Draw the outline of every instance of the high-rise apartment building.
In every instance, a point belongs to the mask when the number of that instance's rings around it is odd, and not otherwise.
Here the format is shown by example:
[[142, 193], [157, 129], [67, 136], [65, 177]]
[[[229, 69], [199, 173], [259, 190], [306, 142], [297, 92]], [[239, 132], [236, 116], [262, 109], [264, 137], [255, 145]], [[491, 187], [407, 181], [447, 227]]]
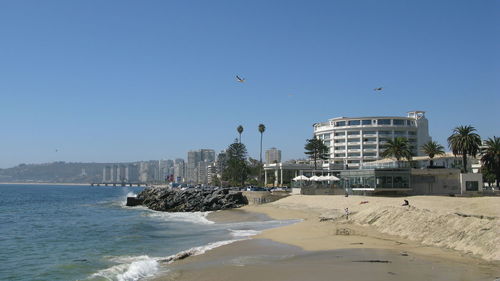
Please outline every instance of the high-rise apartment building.
[[187, 182], [192, 183], [201, 183], [205, 181], [205, 179], [199, 176], [207, 173], [202, 171], [201, 170], [201, 175], [199, 169], [207, 165], [199, 165], [200, 162], [206, 162], [209, 164], [215, 161], [215, 151], [211, 149], [201, 149], [194, 151], [189, 151], [188, 156], [186, 168], [186, 172]]
[[184, 159], [181, 159], [179, 158], [174, 160], [174, 181], [178, 183], [185, 182], [186, 173], [185, 172], [185, 164]]
[[421, 146], [431, 140], [428, 129], [428, 120], [426, 119], [424, 111], [410, 111], [406, 117], [381, 116], [363, 117], [341, 117], [333, 118], [325, 122], [314, 124], [314, 136], [322, 140], [329, 149], [330, 154], [329, 163], [340, 169], [357, 169], [364, 163], [381, 159], [381, 153], [384, 149], [384, 144], [396, 137], [404, 137], [408, 139], [413, 151], [414, 155], [421, 155]]
[[266, 150], [265, 153], [266, 164], [278, 163], [281, 162], [281, 150], [278, 149], [273, 147], [273, 148]]

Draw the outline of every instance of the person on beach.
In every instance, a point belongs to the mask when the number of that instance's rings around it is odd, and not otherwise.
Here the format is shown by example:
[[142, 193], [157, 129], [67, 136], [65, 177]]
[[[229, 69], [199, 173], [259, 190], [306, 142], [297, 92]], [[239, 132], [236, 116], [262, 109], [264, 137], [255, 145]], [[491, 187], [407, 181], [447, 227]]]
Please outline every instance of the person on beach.
[[349, 212], [348, 208], [345, 208], [345, 212], [346, 220], [348, 220]]
[[405, 199], [403, 204], [401, 205], [404, 206], [409, 206], [409, 201]]

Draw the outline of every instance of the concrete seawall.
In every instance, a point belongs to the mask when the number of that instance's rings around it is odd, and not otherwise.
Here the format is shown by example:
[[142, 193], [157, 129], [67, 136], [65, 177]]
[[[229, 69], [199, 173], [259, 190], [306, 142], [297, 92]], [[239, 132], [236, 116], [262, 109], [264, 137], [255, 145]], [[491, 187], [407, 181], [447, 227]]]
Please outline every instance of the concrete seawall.
[[247, 198], [249, 206], [250, 205], [255, 205], [267, 203], [275, 201], [283, 198], [288, 196], [290, 195], [286, 192], [282, 192], [278, 191], [278, 192], [258, 191], [243, 191], [243, 196]]

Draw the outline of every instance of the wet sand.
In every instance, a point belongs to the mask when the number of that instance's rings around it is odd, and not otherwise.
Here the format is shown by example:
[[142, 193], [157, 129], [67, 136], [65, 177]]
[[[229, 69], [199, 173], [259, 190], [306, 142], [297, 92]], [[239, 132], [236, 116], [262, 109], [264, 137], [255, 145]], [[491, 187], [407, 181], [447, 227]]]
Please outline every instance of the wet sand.
[[500, 277], [500, 263], [479, 258], [471, 254], [449, 249], [426, 245], [414, 240], [379, 232], [373, 227], [357, 224], [354, 220], [336, 217], [335, 213], [326, 216], [326, 220], [321, 221], [320, 217], [325, 217], [325, 210], [320, 203], [306, 209], [291, 205], [290, 201], [258, 206], [248, 206], [241, 209], [211, 213], [209, 219], [221, 222], [248, 220], [281, 219], [303, 219], [298, 223], [268, 230], [250, 240], [241, 241], [212, 250], [202, 255], [190, 257], [167, 266], [169, 273], [154, 280], [277, 280], [412, 280], [494, 280]]
[[164, 276], [154, 280], [171, 281], [177, 280], [192, 281], [196, 280], [217, 281], [234, 280], [247, 281], [258, 280], [291, 281], [295, 280], [299, 281], [312, 280], [322, 281], [343, 280], [355, 281], [368, 280], [379, 281], [392, 280], [419, 281], [426, 280], [441, 281], [458, 280], [491, 281], [500, 276], [500, 270], [496, 270], [488, 265], [472, 264], [465, 260], [461, 262], [445, 260], [438, 258], [426, 257], [389, 250], [375, 249], [346, 249], [326, 251], [305, 251], [299, 248], [262, 239], [252, 239], [221, 247], [201, 255], [177, 262], [169, 267], [170, 272]]

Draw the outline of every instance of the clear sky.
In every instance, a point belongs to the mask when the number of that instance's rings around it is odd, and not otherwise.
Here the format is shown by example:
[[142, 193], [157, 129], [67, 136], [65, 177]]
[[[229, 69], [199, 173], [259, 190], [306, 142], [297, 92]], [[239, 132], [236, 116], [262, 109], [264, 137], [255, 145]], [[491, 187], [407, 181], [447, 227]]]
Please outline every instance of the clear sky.
[[[473, 125], [483, 138], [500, 135], [500, 1], [491, 0], [409, 1], [404, 0], [274, 1], [169, 1], [157, 0], [139, 1], [109, 0], [55, 1], [1, 0], [0, 9], [0, 169], [23, 163], [38, 163], [55, 161], [110, 162], [186, 157], [188, 150], [202, 148], [223, 149], [237, 137], [236, 127], [241, 124], [245, 129], [242, 138], [252, 157], [258, 158], [259, 146], [258, 123], [265, 123], [264, 149], [274, 146], [282, 150], [283, 159], [303, 157], [304, 140], [312, 136], [312, 124], [339, 116], [404, 115], [411, 110], [427, 110], [431, 136], [443, 145], [456, 125]], [[236, 83], [234, 75], [245, 77], [246, 83]], [[384, 87], [383, 93], [373, 92], [374, 87]]]

